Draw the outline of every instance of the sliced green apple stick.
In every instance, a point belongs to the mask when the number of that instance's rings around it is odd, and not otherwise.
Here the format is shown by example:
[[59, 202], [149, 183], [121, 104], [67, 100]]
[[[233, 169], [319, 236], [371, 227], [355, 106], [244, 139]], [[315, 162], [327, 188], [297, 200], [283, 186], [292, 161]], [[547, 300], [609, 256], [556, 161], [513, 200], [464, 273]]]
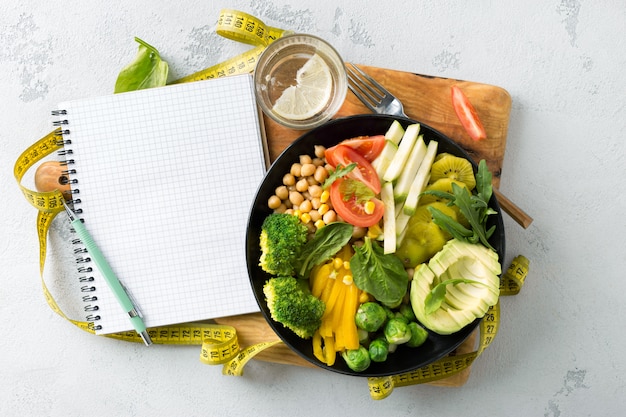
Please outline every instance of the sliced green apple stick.
[[427, 147], [423, 139], [423, 135], [419, 135], [416, 142], [413, 147], [406, 163], [400, 175], [394, 188], [394, 197], [396, 202], [404, 202], [406, 199], [412, 183], [416, 176], [421, 163], [425, 156], [427, 151]]
[[431, 140], [428, 144], [426, 154], [420, 166], [413, 182], [412, 183], [403, 208], [404, 213], [408, 215], [413, 215], [417, 207], [420, 193], [423, 191], [426, 186], [428, 177], [434, 160], [436, 156], [438, 147], [438, 142]]
[[385, 182], [382, 187], [381, 192], [381, 198], [385, 208], [383, 216], [384, 235], [384, 243], [383, 248], [385, 254], [394, 253], [396, 249], [396, 230], [395, 207], [393, 185], [391, 182]]
[[407, 127], [399, 144], [397, 151], [383, 176], [383, 180], [389, 182], [397, 180], [405, 165], [411, 151], [415, 143], [416, 143], [420, 128], [420, 124], [414, 124]]
[[371, 163], [381, 180], [384, 173], [387, 169], [398, 149], [398, 145], [405, 131], [401, 124], [395, 119], [385, 135], [386, 142], [381, 154]]

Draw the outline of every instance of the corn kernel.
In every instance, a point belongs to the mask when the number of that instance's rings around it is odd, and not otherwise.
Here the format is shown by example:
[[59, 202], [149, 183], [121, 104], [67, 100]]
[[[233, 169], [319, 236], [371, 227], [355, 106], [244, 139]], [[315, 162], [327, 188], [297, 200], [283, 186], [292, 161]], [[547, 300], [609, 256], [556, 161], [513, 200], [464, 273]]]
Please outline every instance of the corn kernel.
[[328, 190], [324, 190], [320, 196], [320, 200], [322, 203], [326, 203], [329, 199], [329, 197], [330, 195]]
[[347, 274], [343, 276], [342, 282], [346, 285], [351, 285], [353, 282], [353, 277], [351, 274]]
[[383, 234], [382, 230], [378, 224], [372, 226], [370, 226], [367, 231], [367, 235], [370, 239], [374, 239], [375, 240]]
[[338, 270], [339, 269], [343, 267], [343, 260], [340, 258], [338, 257], [333, 259], [333, 265], [334, 269]]
[[347, 270], [350, 270], [350, 262], [348, 261], [344, 261], [343, 264], [343, 268]]
[[315, 222], [315, 227], [318, 229], [320, 229], [325, 226], [325, 222], [321, 219]]
[[370, 215], [374, 213], [375, 207], [376, 207], [374, 202], [370, 200], [371, 201], [367, 201], [364, 205], [364, 210], [366, 214], [370, 214]]
[[300, 218], [300, 217], [302, 214], [303, 213], [299, 210], [294, 210], [293, 213], [293, 215], [299, 218]]
[[319, 206], [318, 211], [322, 216], [329, 211], [330, 208], [328, 204], [327, 204], [324, 203]]
[[359, 296], [359, 303], [361, 304], [365, 303], [369, 301], [369, 295], [367, 292], [363, 291], [362, 291]]
[[305, 212], [300, 215], [300, 221], [301, 219], [302, 223], [307, 224], [310, 222], [311, 222], [311, 216], [310, 214]]

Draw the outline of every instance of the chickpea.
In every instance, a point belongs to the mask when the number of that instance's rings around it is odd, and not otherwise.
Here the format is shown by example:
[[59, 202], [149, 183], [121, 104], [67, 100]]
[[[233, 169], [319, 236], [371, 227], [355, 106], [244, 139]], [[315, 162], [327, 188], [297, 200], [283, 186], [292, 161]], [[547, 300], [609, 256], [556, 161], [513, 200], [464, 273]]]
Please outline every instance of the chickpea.
[[295, 185], [295, 177], [290, 173], [286, 174], [285, 174], [283, 178], [283, 184], [287, 186], [294, 185]]
[[313, 175], [314, 175], [315, 180], [319, 182], [320, 183], [324, 183], [324, 182], [328, 177], [328, 170], [323, 166], [318, 166]]
[[299, 206], [304, 200], [304, 198], [300, 192], [296, 191], [291, 191], [289, 194], [289, 201], [294, 205], [295, 205]]
[[317, 167], [322, 166], [325, 164], [325, 160], [322, 158], [314, 158], [313, 161], [313, 165]]
[[309, 212], [312, 210], [312, 205], [311, 200], [305, 199], [299, 206], [300, 211], [308, 213]]
[[324, 157], [326, 148], [324, 146], [320, 145], [315, 145], [314, 148], [315, 157], [322, 158]]
[[334, 210], [330, 210], [323, 215], [323, 219], [324, 223], [328, 224], [333, 222], [337, 220], [337, 216]]
[[307, 179], [303, 178], [296, 183], [296, 190], [302, 193], [303, 192], [307, 191], [309, 186]]
[[278, 208], [274, 209], [275, 212], [280, 213], [284, 213], [287, 209], [286, 205], [285, 204], [281, 204]]
[[367, 232], [367, 228], [361, 227], [356, 227], [356, 225], [353, 229], [352, 237], [356, 239], [360, 239], [364, 237], [365, 236]]
[[301, 165], [312, 163], [312, 158], [308, 155], [300, 155], [299, 160], [300, 158], [300, 164], [303, 164]]
[[304, 177], [308, 177], [313, 175], [314, 174], [316, 170], [316, 166], [312, 163], [306, 163], [301, 166], [301, 169], [300, 176]]
[[277, 196], [276, 195], [272, 195], [268, 200], [268, 207], [273, 210], [279, 208], [282, 203], [281, 199]]
[[286, 200], [288, 198], [289, 192], [286, 186], [283, 185], [276, 188], [275, 192], [276, 196], [282, 200]]
[[316, 184], [314, 185], [310, 185], [308, 188], [308, 190], [312, 198], [318, 198], [321, 196], [322, 192], [323, 191], [321, 186]]
[[295, 163], [291, 165], [290, 173], [295, 177], [300, 177], [301, 175], [301, 171], [302, 165], [299, 163]]
[[314, 223], [321, 219], [322, 216], [321, 215], [317, 210], [314, 209], [308, 212], [311, 217], [312, 222]]
[[311, 200], [312, 206], [315, 210], [319, 209], [322, 203], [318, 197], [313, 197]]

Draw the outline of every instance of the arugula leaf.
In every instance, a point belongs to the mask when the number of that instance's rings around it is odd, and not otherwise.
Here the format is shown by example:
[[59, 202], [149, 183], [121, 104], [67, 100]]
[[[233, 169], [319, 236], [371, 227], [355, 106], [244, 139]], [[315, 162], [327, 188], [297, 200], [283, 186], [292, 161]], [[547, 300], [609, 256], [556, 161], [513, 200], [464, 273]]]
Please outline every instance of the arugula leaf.
[[365, 237], [363, 246], [355, 246], [355, 255], [351, 258], [350, 265], [355, 285], [360, 289], [370, 294], [379, 301], [384, 304], [390, 306], [395, 306], [400, 302], [406, 293], [408, 286], [408, 275], [401, 260], [393, 254], [385, 254], [383, 250], [378, 243], [372, 241], [369, 237]]
[[311, 271], [313, 267], [329, 259], [348, 243], [352, 235], [354, 227], [350, 224], [342, 222], [335, 222], [327, 225], [317, 231], [313, 239], [309, 240], [302, 249], [296, 262], [295, 268], [298, 276], [303, 279], [308, 279]]
[[494, 249], [488, 240], [495, 231], [495, 225], [487, 230], [486, 228], [489, 215], [498, 213], [489, 207], [488, 203], [493, 191], [491, 182], [492, 176], [484, 160], [480, 160], [476, 179], [476, 186], [477, 194], [473, 194], [466, 188], [452, 182], [452, 193], [444, 192], [435, 190], [425, 191], [421, 194], [430, 194], [450, 201], [447, 205], [456, 205], [471, 226], [471, 230], [466, 228], [455, 220], [433, 207], [428, 207], [434, 223], [457, 239], [471, 243], [481, 243], [490, 249]]
[[352, 171], [358, 165], [355, 163], [351, 163], [344, 167], [340, 164], [338, 164], [335, 170], [330, 172], [329, 176], [324, 183], [322, 187], [324, 189], [328, 188], [336, 180], [343, 177]]
[[115, 83], [114, 93], [118, 93], [163, 86], [166, 84], [169, 69], [167, 62], [162, 60], [157, 49], [135, 36], [135, 41], [140, 44], [134, 61], [121, 70]]
[[425, 299], [425, 314], [431, 314], [435, 311], [440, 308], [441, 304], [442, 304], [446, 294], [446, 289], [447, 285], [456, 285], [462, 283], [472, 284], [486, 286], [482, 282], [469, 279], [459, 278], [449, 279], [441, 282], [434, 287], [427, 295]]

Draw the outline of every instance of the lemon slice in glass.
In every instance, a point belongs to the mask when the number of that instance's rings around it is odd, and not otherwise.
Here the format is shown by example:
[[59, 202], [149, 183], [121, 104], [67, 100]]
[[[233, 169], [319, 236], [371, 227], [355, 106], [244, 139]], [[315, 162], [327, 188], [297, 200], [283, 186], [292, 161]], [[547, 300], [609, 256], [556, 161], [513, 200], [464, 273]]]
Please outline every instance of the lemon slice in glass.
[[332, 76], [329, 68], [321, 56], [315, 54], [297, 71], [296, 78], [296, 84], [285, 89], [281, 95], [276, 101], [273, 107], [274, 112], [284, 118], [294, 120], [305, 120], [314, 116], [319, 113], [325, 108], [331, 97], [332, 91]]

